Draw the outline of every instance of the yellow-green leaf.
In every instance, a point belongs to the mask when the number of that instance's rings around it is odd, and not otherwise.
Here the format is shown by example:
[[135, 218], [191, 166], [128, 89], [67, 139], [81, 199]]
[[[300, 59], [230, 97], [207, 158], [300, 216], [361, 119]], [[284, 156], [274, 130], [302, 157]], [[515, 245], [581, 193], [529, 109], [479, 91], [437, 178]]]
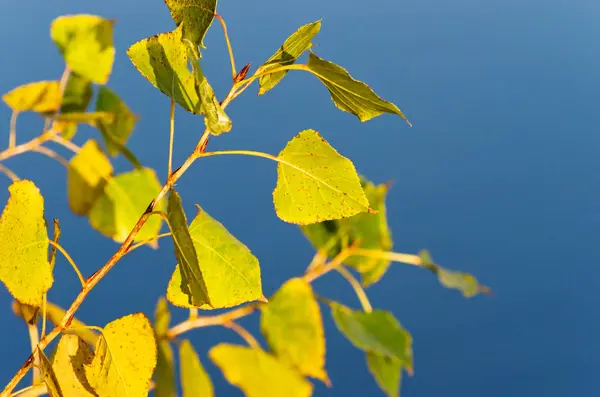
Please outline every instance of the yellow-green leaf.
[[38, 349], [38, 352], [40, 360], [40, 365], [42, 370], [44, 381], [46, 385], [48, 393], [50, 397], [63, 397], [64, 395], [54, 370], [52, 364], [48, 358], [42, 350]]
[[413, 365], [412, 338], [391, 313], [380, 310], [369, 312], [356, 311], [335, 302], [331, 302], [332, 317], [339, 331], [356, 347], [366, 352], [372, 352], [398, 361], [411, 373]]
[[44, 215], [44, 200], [38, 189], [32, 181], [22, 180], [12, 183], [9, 187], [10, 196], [0, 219], [0, 274], [0, 279], [6, 286], [13, 297], [22, 303], [38, 307], [42, 305], [43, 295], [49, 290], [53, 283], [52, 270], [48, 261], [48, 237]]
[[[380, 250], [386, 252], [392, 250], [393, 244], [387, 221], [385, 201], [388, 190], [388, 185], [376, 185], [362, 177], [361, 183], [370, 205], [378, 213], [361, 213], [345, 219], [327, 221], [309, 225], [302, 226], [302, 230], [316, 249], [323, 249], [328, 248], [327, 253], [330, 258], [335, 257], [345, 245], [354, 244], [361, 248], [366, 249]], [[363, 284], [367, 286], [377, 282], [390, 266], [390, 260], [360, 256], [354, 256], [345, 260], [346, 264], [351, 265], [361, 273]]]
[[157, 304], [155, 312], [155, 333], [157, 340], [157, 363], [155, 373], [155, 397], [177, 397], [175, 381], [175, 376], [173, 355], [173, 351], [170, 343], [166, 336], [169, 328], [170, 318], [170, 314], [167, 300], [162, 296]]
[[168, 7], [176, 25], [182, 27], [183, 39], [189, 40], [197, 46], [203, 46], [203, 39], [213, 20], [217, 5], [217, 0], [164, 0]]
[[202, 365], [198, 356], [189, 340], [183, 340], [179, 347], [180, 368], [181, 378], [181, 385], [183, 393], [183, 397], [214, 397], [213, 385], [208, 374]]
[[[161, 186], [154, 171], [148, 168], [144, 168], [120, 174], [110, 179], [106, 185], [103, 193], [96, 201], [88, 215], [91, 224], [96, 230], [118, 242], [123, 242], [153, 199], [157, 196], [161, 189]], [[135, 241], [142, 241], [156, 236], [160, 231], [162, 220], [159, 216], [151, 216], [136, 236]], [[159, 201], [155, 207], [155, 211], [164, 211], [165, 206], [163, 201]]]
[[301, 225], [347, 217], [369, 210], [369, 203], [361, 186], [360, 181], [353, 164], [350, 160], [342, 156], [332, 147], [315, 130], [304, 130], [292, 139], [278, 155], [278, 176], [277, 185], [273, 193], [274, 205], [278, 216], [284, 221]]
[[[257, 70], [256, 74], [262, 73], [278, 67], [285, 66], [295, 63], [298, 58], [306, 51], [312, 47], [312, 40], [320, 30], [321, 26], [321, 20], [307, 24], [301, 27], [288, 37], [280, 48]], [[287, 71], [281, 71], [265, 75], [259, 78], [259, 95], [262, 95], [276, 86], [287, 73]]]
[[399, 397], [400, 393], [400, 387], [402, 375], [402, 364], [400, 361], [375, 353], [369, 352], [365, 354], [369, 370], [375, 379], [377, 384], [388, 397]]
[[87, 79], [72, 71], [70, 74], [65, 87], [61, 104], [61, 113], [81, 112], [85, 112], [90, 102], [93, 95], [92, 83]]
[[97, 84], [106, 84], [111, 73], [115, 54], [115, 49], [113, 43], [113, 27], [114, 21], [104, 19], [94, 15], [78, 14], [80, 15], [71, 15], [61, 16], [54, 20], [51, 26], [51, 36], [61, 52], [68, 67], [73, 71]]
[[138, 118], [119, 97], [119, 96], [107, 87], [100, 87], [96, 103], [96, 112], [105, 113], [109, 113], [114, 116], [110, 119], [106, 119], [102, 118], [96, 121], [96, 125], [104, 137], [108, 153], [113, 156], [117, 155], [120, 151], [120, 147], [124, 146], [132, 133]]
[[307, 65], [307, 70], [313, 73], [326, 87], [329, 91], [332, 99], [336, 106], [341, 110], [355, 115], [363, 122], [367, 121], [384, 113], [389, 113], [396, 114], [408, 122], [405, 116], [396, 105], [381, 98], [366, 84], [353, 78], [345, 69], [331, 62], [322, 59], [313, 53], [310, 53]]
[[104, 112], [72, 112], [68, 113], [58, 114], [54, 116], [54, 121], [61, 123], [86, 123], [92, 126], [96, 126], [97, 123], [102, 122], [106, 122], [110, 123], [114, 120], [114, 116], [112, 113]]
[[[60, 223], [59, 225], [59, 220], [55, 218], [53, 221], [53, 236], [52, 240], [56, 243], [58, 243], [61, 234]], [[54, 269], [54, 267], [56, 259], [56, 253], [57, 249], [53, 244], [50, 248], [49, 263], [52, 270]]]
[[183, 209], [180, 196], [174, 189], [171, 189], [169, 196], [168, 207], [168, 217], [172, 232], [176, 257], [179, 262], [179, 268], [181, 275], [181, 283], [177, 285], [187, 297], [187, 302], [194, 307], [198, 307], [211, 304], [203, 274], [199, 265], [199, 261], [190, 232], [188, 228], [186, 215]]
[[106, 183], [111, 177], [113, 172], [113, 168], [109, 160], [101, 149], [96, 141], [92, 139], [86, 142], [80, 151], [70, 160], [67, 175], [67, 188], [70, 209], [76, 214], [81, 215], [87, 215], [96, 201], [103, 193]]
[[[76, 318], [73, 318], [68, 328], [63, 333], [70, 334], [76, 335], [90, 345], [96, 345], [99, 336], [96, 332], [89, 328], [88, 328], [86, 324]], [[58, 326], [66, 313], [66, 311], [58, 306], [50, 302], [47, 302], [46, 307], [47, 319], [56, 326]]]
[[83, 340], [75, 335], [65, 335], [61, 337], [54, 355], [52, 364], [59, 384], [65, 396], [94, 397], [95, 393], [85, 377], [85, 372], [84, 367], [91, 364], [94, 356], [90, 346]]
[[99, 397], [105, 397], [126, 396], [130, 397], [141, 396], [147, 396], [152, 375], [156, 364], [157, 356], [156, 340], [149, 320], [142, 312], [120, 318], [108, 324], [103, 330], [95, 349], [95, 355], [91, 364], [85, 366], [85, 375], [89, 383]]
[[14, 111], [32, 111], [42, 113], [56, 112], [59, 108], [61, 99], [59, 85], [58, 81], [41, 81], [22, 85], [3, 95], [2, 100]]
[[428, 250], [422, 250], [419, 255], [421, 259], [421, 265], [436, 274], [440, 283], [446, 288], [455, 289], [461, 292], [465, 297], [469, 298], [477, 295], [480, 293], [488, 293], [489, 289], [485, 286], [480, 285], [476, 278], [472, 275], [467, 273], [448, 270], [434, 263]]
[[242, 389], [246, 397], [309, 397], [312, 393], [312, 384], [303, 377], [296, 371], [270, 354], [260, 349], [229, 344], [220, 344], [210, 349], [209, 356], [214, 363], [220, 368], [228, 382]]
[[[212, 308], [225, 308], [260, 299], [263, 296], [259, 263], [257, 259], [245, 245], [230, 234], [224, 226], [198, 207], [198, 213], [190, 225], [189, 230], [207, 289]], [[182, 287], [181, 265], [177, 265], [169, 284], [167, 298], [172, 304], [182, 307], [194, 307], [191, 303], [189, 295], [185, 293]], [[202, 305], [200, 309], [210, 309], [209, 305]]]
[[298, 369], [302, 374], [316, 378], [329, 383], [325, 368], [325, 340], [321, 315], [319, 307], [310, 284], [300, 278], [294, 278], [285, 283], [269, 301], [268, 305], [262, 307], [261, 322], [261, 329], [266, 338], [273, 353], [283, 361]]

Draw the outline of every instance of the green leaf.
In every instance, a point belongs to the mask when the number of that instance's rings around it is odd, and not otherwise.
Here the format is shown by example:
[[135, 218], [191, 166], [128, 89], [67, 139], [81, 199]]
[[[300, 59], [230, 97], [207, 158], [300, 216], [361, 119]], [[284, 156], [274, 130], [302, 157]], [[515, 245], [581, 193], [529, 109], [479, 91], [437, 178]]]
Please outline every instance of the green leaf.
[[45, 383], [50, 397], [63, 397], [64, 395], [54, 370], [52, 364], [48, 358], [42, 350], [38, 348], [38, 352], [40, 360], [40, 364], [42, 371]]
[[311, 285], [301, 278], [293, 278], [285, 283], [270, 300], [268, 305], [262, 306], [261, 329], [266, 338], [271, 349], [278, 358], [299, 370], [301, 374], [313, 377], [329, 383], [325, 368], [325, 338], [320, 310], [312, 289]]
[[92, 126], [96, 126], [97, 122], [106, 122], [110, 123], [114, 120], [114, 116], [112, 113], [104, 112], [69, 112], [71, 113], [58, 114], [54, 116], [54, 121], [64, 123], [86, 123]]
[[228, 382], [242, 389], [247, 397], [309, 397], [312, 393], [312, 384], [298, 373], [276, 358], [260, 349], [229, 344], [220, 344], [210, 349], [209, 356], [214, 363], [220, 368]]
[[188, 54], [194, 75], [194, 82], [196, 91], [200, 99], [200, 104], [199, 113], [205, 114], [205, 125], [213, 135], [219, 135], [222, 133], [230, 131], [232, 124], [230, 119], [224, 111], [215, 95], [213, 90], [205, 76], [200, 66], [199, 61], [193, 54], [194, 49], [188, 47]]
[[213, 21], [217, 5], [217, 0], [164, 0], [169, 9], [172, 17], [178, 27], [181, 25], [182, 31], [182, 36], [184, 40], [189, 40], [197, 46], [202, 46], [204, 49], [203, 40], [206, 33]]
[[401, 363], [411, 373], [413, 365], [412, 336], [400, 324], [391, 313], [379, 310], [368, 312], [355, 311], [338, 303], [330, 302], [332, 315], [337, 328], [351, 343], [361, 350], [374, 353], [391, 358]]
[[369, 203], [361, 186], [360, 181], [353, 164], [350, 160], [342, 156], [332, 147], [315, 130], [304, 130], [292, 139], [278, 155], [278, 176], [277, 185], [273, 193], [274, 205], [278, 216], [284, 221], [301, 225], [347, 217], [370, 210]]
[[446, 288], [455, 289], [461, 292], [465, 297], [469, 298], [477, 295], [480, 293], [489, 293], [489, 288], [485, 286], [480, 285], [476, 278], [470, 274], [462, 272], [451, 271], [440, 266], [434, 263], [428, 250], [422, 250], [419, 255], [421, 259], [421, 265], [436, 274], [440, 283]]
[[94, 354], [89, 345], [83, 340], [75, 335], [63, 335], [60, 340], [53, 358], [52, 364], [59, 384], [65, 396], [96, 397], [94, 391], [87, 380], [84, 375], [84, 368], [92, 363]]
[[168, 217], [170, 225], [172, 229], [172, 235], [174, 242], [175, 254], [178, 261], [182, 280], [178, 286], [184, 294], [188, 297], [187, 302], [195, 307], [206, 305], [211, 306], [211, 302], [208, 293], [206, 284], [201, 270], [199, 265], [199, 261], [189, 229], [188, 229], [186, 216], [182, 206], [181, 199], [178, 193], [173, 189], [171, 189], [168, 204]]
[[81, 112], [85, 112], [90, 102], [93, 95], [92, 83], [87, 79], [72, 71], [70, 74], [65, 87], [61, 104], [61, 113]]
[[37, 307], [41, 307], [43, 295], [49, 290], [53, 283], [52, 270], [48, 261], [48, 237], [44, 215], [44, 199], [33, 182], [26, 180], [22, 180], [12, 183], [9, 188], [10, 197], [0, 218], [0, 273], [0, 279], [6, 286], [13, 297], [20, 302]]
[[[123, 242], [126, 238], [148, 206], [161, 190], [161, 186], [154, 171], [149, 167], [120, 174], [110, 180], [106, 185], [102, 196], [98, 198], [88, 215], [91, 226], [106, 236], [112, 238], [117, 242]], [[160, 231], [162, 220], [159, 216], [151, 216], [136, 236], [135, 241], [144, 241], [156, 236]], [[164, 211], [164, 202], [157, 202], [155, 211]]]
[[103, 193], [106, 183], [111, 177], [113, 172], [113, 168], [110, 162], [95, 140], [89, 140], [84, 145], [80, 151], [70, 160], [68, 169], [67, 182], [67, 188], [70, 209], [76, 214], [81, 215], [87, 215], [97, 200]]
[[[76, 318], [73, 318], [68, 329], [63, 331], [63, 333], [76, 335], [91, 345], [95, 345], [99, 337], [97, 333], [91, 329], [84, 323]], [[56, 326], [59, 326], [61, 321], [66, 313], [66, 311], [58, 306], [50, 302], [47, 302], [46, 307], [47, 319]]]
[[310, 52], [307, 70], [313, 73], [326, 87], [329, 91], [332, 99], [336, 106], [341, 110], [355, 115], [363, 122], [367, 121], [384, 113], [390, 113], [398, 115], [408, 122], [405, 116], [396, 105], [381, 98], [366, 84], [353, 78], [345, 69], [331, 62], [322, 59]]
[[173, 355], [173, 351], [170, 342], [166, 337], [168, 332], [170, 320], [170, 314], [167, 300], [162, 296], [157, 304], [155, 312], [155, 334], [158, 342], [157, 349], [157, 363], [155, 373], [155, 397], [176, 397], [177, 393], [176, 388]]
[[85, 375], [89, 383], [99, 397], [110, 396], [147, 396], [152, 375], [156, 364], [157, 354], [156, 342], [150, 322], [142, 312], [120, 318], [108, 324], [103, 330], [95, 349], [95, 355], [91, 364], [85, 366]]
[[[225, 308], [235, 306], [247, 302], [262, 299], [262, 287], [258, 260], [245, 245], [230, 234], [224, 226], [198, 207], [198, 213], [190, 225], [189, 230], [203, 277], [207, 288], [212, 308]], [[194, 307], [190, 301], [190, 297], [182, 286], [181, 265], [177, 265], [169, 284], [166, 298], [173, 304], [181, 307]], [[200, 309], [210, 309], [209, 305], [202, 305]]]
[[183, 397], [194, 397], [198, 396], [207, 397], [213, 397], [214, 395], [213, 386], [209, 376], [202, 365], [198, 356], [189, 340], [183, 340], [179, 347], [179, 351], [181, 379], [181, 385], [183, 393]]
[[399, 361], [376, 353], [368, 352], [366, 355], [367, 362], [369, 370], [375, 379], [377, 384], [385, 393], [389, 397], [398, 397], [400, 394], [400, 387], [402, 375], [402, 363]]
[[20, 112], [25, 111], [31, 111], [41, 113], [45, 113], [56, 112], [61, 104], [59, 84], [57, 81], [41, 81], [26, 84], [18, 87], [3, 95], [2, 99], [12, 110]]
[[[256, 73], [262, 73], [282, 66], [286, 66], [295, 63], [298, 58], [306, 51], [312, 47], [312, 40], [320, 30], [321, 26], [321, 20], [307, 24], [301, 27], [288, 37], [280, 48], [258, 69]], [[282, 71], [265, 75], [259, 78], [259, 95], [263, 95], [276, 86], [287, 73], [287, 71]]]
[[51, 26], [51, 36], [61, 52], [68, 67], [76, 73], [98, 84], [106, 84], [111, 73], [115, 54], [115, 49], [113, 43], [113, 27], [114, 21], [108, 20], [92, 15], [81, 14], [56, 17]]
[[[378, 213], [361, 213], [345, 219], [327, 221], [300, 227], [316, 249], [323, 249], [330, 247], [327, 252], [329, 258], [334, 258], [345, 245], [356, 244], [358, 248], [389, 251], [394, 247], [387, 221], [385, 200], [388, 190], [388, 185], [376, 185], [362, 177], [361, 183], [370, 205]], [[381, 278], [391, 264], [389, 260], [359, 256], [354, 256], [345, 260], [346, 264], [350, 265], [362, 273], [363, 284], [367, 286], [373, 284]]]
[[[114, 114], [114, 118], [109, 121], [101, 119], [97, 121], [97, 128], [102, 131], [103, 135], [109, 135], [112, 139], [105, 139], [108, 153], [113, 156], [119, 153], [119, 146], [124, 146], [132, 133], [138, 118], [121, 99], [113, 91], [106, 87], [100, 87], [96, 103], [96, 112], [105, 112]], [[116, 142], [120, 145], [118, 146], [112, 142]]]

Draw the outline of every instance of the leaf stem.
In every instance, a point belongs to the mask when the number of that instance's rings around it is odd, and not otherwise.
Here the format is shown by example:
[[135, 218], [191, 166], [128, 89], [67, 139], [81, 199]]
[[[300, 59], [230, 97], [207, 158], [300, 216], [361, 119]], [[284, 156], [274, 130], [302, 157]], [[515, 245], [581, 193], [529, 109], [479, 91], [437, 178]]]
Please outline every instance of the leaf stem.
[[62, 136], [58, 135], [57, 135], [52, 138], [52, 141], [66, 148], [72, 152], [76, 154], [81, 150], [81, 147], [80, 147], [72, 142], [63, 138]]
[[0, 164], [0, 172], [4, 173], [6, 176], [14, 182], [18, 181], [20, 178], [12, 171], [8, 168]]
[[171, 99], [170, 106], [170, 135], [168, 161], [168, 174], [166, 175], [171, 175], [172, 171], [172, 165], [173, 153], [174, 143], [175, 121], [175, 103], [174, 99]]
[[32, 152], [36, 152], [44, 155], [57, 161], [61, 164], [67, 168], [68, 168], [69, 164], [69, 162], [63, 157], [54, 151], [44, 146], [40, 145], [31, 149]]
[[[27, 323], [27, 325], [30, 342], [32, 354], [36, 350], [39, 342], [39, 332], [36, 324], [31, 324]], [[39, 383], [41, 373], [40, 372], [39, 368], [33, 367], [33, 380], [32, 385]], [[35, 364], [39, 364], [39, 354], [37, 358]]]
[[365, 312], [369, 313], [373, 311], [372, 306], [365, 291], [361, 285], [358, 281], [347, 268], [343, 266], [340, 266], [335, 270], [339, 273], [345, 278], [354, 290]]
[[216, 19], [218, 19], [222, 26], [229, 54], [231, 67], [232, 69], [232, 77], [234, 80], [237, 74], [237, 68], [236, 68], [234, 56], [231, 44], [228, 33], [227, 27], [223, 17], [216, 13], [214, 15]]
[[164, 237], [171, 236], [170, 232], [166, 233], [165, 233], [157, 235], [133, 245], [130, 247], [127, 253], [129, 253], [143, 246], [160, 239]]
[[8, 145], [9, 148], [14, 148], [16, 145], [16, 127], [17, 119], [19, 112], [17, 111], [13, 111], [10, 120], [9, 142]]
[[247, 331], [244, 327], [233, 321], [231, 321], [222, 325], [226, 326], [225, 327], [230, 329], [237, 333], [243, 339], [247, 342], [250, 347], [254, 348], [261, 349], [260, 345], [257, 340], [253, 337], [251, 333]]
[[86, 283], [86, 282], [80, 271], [75, 263], [71, 257], [68, 253], [59, 243], [49, 239], [48, 241], [50, 245], [54, 246], [57, 250], [61, 252], [71, 265], [76, 273], [81, 283], [82, 287], [85, 287]]
[[169, 339], [174, 339], [179, 335], [193, 329], [205, 327], [209, 326], [224, 325], [246, 316], [254, 312], [261, 303], [252, 303], [215, 316], [200, 316], [194, 319], [190, 319], [172, 327], [169, 331], [167, 335]]
[[417, 266], [422, 266], [421, 258], [417, 255], [400, 253], [390, 252], [379, 250], [356, 248], [352, 251], [354, 255], [373, 258], [378, 259], [383, 259], [407, 264]]

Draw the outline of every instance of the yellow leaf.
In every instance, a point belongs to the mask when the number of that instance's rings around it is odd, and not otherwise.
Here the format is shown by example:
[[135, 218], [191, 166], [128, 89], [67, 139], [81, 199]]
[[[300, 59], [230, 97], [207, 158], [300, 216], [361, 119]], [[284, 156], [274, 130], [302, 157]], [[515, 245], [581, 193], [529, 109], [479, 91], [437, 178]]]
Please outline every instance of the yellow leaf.
[[64, 395], [54, 370], [52, 364], [42, 350], [38, 349], [38, 352], [40, 360], [40, 364], [42, 371], [45, 383], [50, 397], [63, 397]]
[[170, 342], [166, 337], [168, 331], [170, 320], [170, 314], [167, 300], [162, 296], [157, 304], [155, 312], [155, 334], [158, 342], [157, 351], [157, 363], [154, 375], [155, 381], [155, 397], [176, 397], [176, 392], [174, 366], [173, 351]]
[[359, 178], [351, 161], [341, 155], [332, 147], [315, 130], [304, 130], [292, 139], [279, 154], [278, 175], [277, 184], [273, 194], [274, 203], [277, 214], [284, 221], [301, 225], [348, 217], [369, 210], [369, 203], [361, 186]]
[[60, 105], [60, 95], [59, 82], [55, 81], [40, 81], [22, 85], [5, 94], [2, 98], [5, 103], [14, 111], [32, 111], [41, 113], [52, 112], [56, 112]]
[[57, 380], [65, 396], [91, 397], [95, 396], [94, 392], [90, 385], [85, 377], [85, 366], [91, 364], [94, 354], [89, 345], [76, 335], [63, 335], [59, 342], [53, 360], [53, 366]]
[[311, 286], [301, 278], [294, 278], [285, 283], [263, 308], [261, 318], [261, 328], [273, 352], [282, 360], [297, 368], [302, 374], [316, 378], [329, 383], [325, 368], [325, 340], [321, 314]]
[[242, 389], [247, 397], [309, 397], [312, 393], [312, 384], [297, 372], [273, 356], [258, 348], [254, 348], [228, 344], [219, 344], [210, 350], [209, 357], [220, 368], [228, 382]]
[[86, 215], [91, 209], [95, 202], [102, 194], [105, 186], [113, 171], [113, 168], [109, 160], [95, 140], [88, 140], [79, 152], [73, 157], [69, 163], [67, 180], [69, 205], [71, 209], [75, 214], [82, 215]]
[[38, 189], [32, 181], [22, 180], [10, 185], [9, 189], [10, 197], [0, 219], [0, 274], [0, 279], [6, 286], [15, 299], [22, 303], [37, 307], [41, 306], [43, 295], [49, 290], [53, 283], [52, 271], [48, 259], [48, 237], [44, 215], [44, 200]]
[[51, 36], [61, 52], [68, 67], [73, 71], [97, 84], [106, 84], [111, 73], [115, 54], [115, 49], [113, 43], [113, 22], [94, 15], [79, 14], [81, 15], [67, 15], [56, 18], [51, 25]]
[[213, 397], [214, 393], [212, 383], [198, 356], [189, 340], [185, 340], [180, 344], [179, 357], [180, 355], [181, 375], [181, 384], [183, 393], [183, 397], [194, 397], [198, 396], [207, 397]]
[[130, 397], [147, 396], [150, 382], [156, 364], [157, 356], [156, 340], [149, 320], [142, 312], [123, 317], [108, 324], [104, 329], [96, 345], [95, 356], [91, 364], [85, 366], [85, 374], [90, 384], [99, 397], [116, 397], [125, 396]]

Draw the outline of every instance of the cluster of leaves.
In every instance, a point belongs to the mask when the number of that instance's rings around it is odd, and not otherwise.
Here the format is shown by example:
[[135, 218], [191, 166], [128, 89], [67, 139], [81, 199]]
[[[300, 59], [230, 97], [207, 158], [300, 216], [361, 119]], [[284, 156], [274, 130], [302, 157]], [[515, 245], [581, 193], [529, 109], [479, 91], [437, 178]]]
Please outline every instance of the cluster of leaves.
[[[59, 17], [52, 25], [51, 34], [65, 60], [67, 72], [62, 81], [43, 81], [20, 86], [2, 97], [14, 112], [37, 112], [50, 124], [35, 143], [70, 141], [82, 122], [98, 129], [104, 146], [90, 138], [68, 162], [68, 200], [73, 213], [88, 217], [92, 227], [118, 243], [134, 237], [122, 250], [125, 255], [132, 247], [130, 243], [151, 244], [168, 234], [173, 240], [177, 263], [167, 289], [156, 310], [154, 325], [142, 312], [126, 316], [99, 328], [86, 325], [46, 300], [47, 291], [52, 287], [56, 248], [66, 256], [78, 273], [77, 267], [59, 243], [60, 229], [56, 221], [52, 241], [48, 236], [42, 194], [31, 180], [16, 181], [9, 187], [10, 197], [0, 219], [0, 278], [15, 299], [15, 312], [35, 329], [41, 316], [43, 338], [46, 318], [64, 331], [53, 351], [48, 357], [41, 346], [32, 351], [47, 391], [52, 396], [144, 396], [154, 387], [158, 397], [176, 396], [174, 345], [178, 347], [182, 395], [214, 395], [211, 381], [190, 341], [176, 339], [182, 332], [207, 325], [222, 325], [237, 331], [249, 345], [217, 344], [208, 354], [230, 383], [239, 387], [248, 396], [311, 396], [313, 387], [309, 377], [330, 385], [325, 359], [326, 344], [320, 307], [327, 306], [338, 329], [353, 345], [365, 352], [366, 362], [378, 385], [388, 396], [398, 396], [402, 372], [413, 372], [412, 337], [389, 311], [372, 310], [363, 289], [381, 279], [393, 261], [406, 262], [432, 270], [443, 285], [460, 290], [467, 297], [485, 291], [472, 276], [447, 270], [435, 264], [426, 250], [419, 255], [395, 254], [385, 206], [388, 185], [376, 185], [358, 174], [351, 161], [336, 151], [317, 131], [305, 129], [292, 139], [278, 155], [239, 150], [205, 152], [206, 143], [192, 153], [192, 159], [216, 155], [239, 154], [265, 158], [278, 162], [277, 182], [273, 192], [274, 210], [283, 221], [298, 225], [318, 252], [304, 276], [290, 279], [268, 301], [263, 295], [259, 258], [199, 206], [195, 218], [189, 223], [181, 199], [169, 181], [162, 189], [153, 170], [142, 166], [125, 145], [138, 119], [111, 89], [106, 87], [114, 59], [113, 22], [90, 14]], [[388, 112], [406, 119], [396, 105], [379, 97], [364, 83], [353, 78], [345, 69], [309, 51], [322, 23], [317, 21], [301, 27], [249, 78], [247, 66], [237, 74], [232, 52], [233, 87], [224, 100], [219, 101], [201, 69], [203, 39], [216, 15], [217, 0], [165, 0], [175, 23], [175, 29], [134, 43], [126, 52], [137, 69], [150, 83], [186, 111], [203, 116], [207, 133], [215, 136], [231, 131], [232, 123], [224, 108], [256, 80], [261, 95], [274, 88], [291, 69], [311, 72], [325, 85], [336, 107], [365, 121]], [[334, 269], [348, 279], [364, 305], [361, 311], [318, 296], [310, 282]], [[242, 306], [226, 314], [194, 318], [171, 328], [169, 305], [205, 311]], [[235, 319], [260, 310], [260, 324], [269, 348], [265, 350], [236, 323]], [[134, 170], [115, 175], [110, 158], [122, 153], [134, 165]], [[87, 111], [95, 85], [98, 89], [95, 111]], [[362, 276], [361, 286], [346, 266]], [[296, 61], [309, 50], [305, 65]], [[80, 276], [84, 291], [91, 281]], [[170, 233], [159, 234], [165, 223]]]

